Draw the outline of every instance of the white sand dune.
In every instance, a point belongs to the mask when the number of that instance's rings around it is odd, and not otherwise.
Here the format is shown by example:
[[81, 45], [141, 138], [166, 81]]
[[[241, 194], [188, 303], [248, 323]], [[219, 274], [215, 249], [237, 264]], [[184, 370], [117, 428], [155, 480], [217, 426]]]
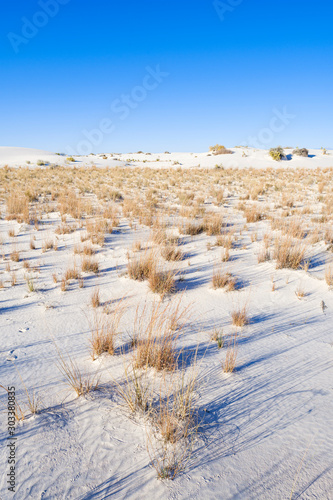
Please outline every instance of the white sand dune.
[[68, 155], [58, 155], [54, 153], [35, 149], [7, 147], [0, 147], [0, 166], [23, 167], [34, 168], [39, 159], [49, 164], [72, 166], [78, 167], [95, 165], [99, 167], [109, 167], [121, 165], [133, 165], [154, 168], [178, 167], [189, 168], [199, 166], [205, 168], [212, 168], [218, 165], [234, 168], [277, 168], [287, 166], [291, 168], [328, 168], [333, 166], [333, 150], [328, 150], [325, 156], [321, 150], [310, 149], [308, 158], [292, 155], [292, 150], [284, 150], [290, 159], [279, 162], [274, 161], [269, 155], [267, 150], [260, 150], [252, 148], [231, 148], [233, 154], [215, 156], [208, 153], [187, 153], [175, 152], [170, 154], [160, 153], [146, 154], [128, 153], [112, 155], [108, 153], [84, 156], [75, 156], [75, 162], [67, 162]]
[[[332, 229], [330, 213], [319, 225], [319, 236], [308, 247], [307, 257], [316, 264], [308, 270], [277, 269], [274, 260], [258, 263], [257, 256], [262, 249], [264, 235], [272, 232], [269, 218], [247, 224], [238, 203], [260, 203], [275, 216], [287, 186], [282, 175], [276, 192], [271, 182], [271, 191], [255, 201], [242, 197], [249, 188], [240, 177], [239, 183], [215, 173], [218, 184], [206, 189], [213, 172], [207, 172], [202, 183], [193, 188], [190, 174], [185, 185], [168, 184], [168, 177], [158, 177], [155, 185], [150, 172], [143, 171], [144, 176], [136, 178], [130, 168], [127, 196], [137, 201], [139, 190], [142, 197], [152, 188], [155, 197], [163, 186], [168, 186], [163, 194], [172, 210], [193, 209], [195, 205], [181, 206], [177, 197], [181, 190], [203, 197], [201, 208], [220, 212], [235, 234], [227, 267], [242, 285], [240, 290], [228, 292], [211, 288], [213, 269], [221, 265], [221, 247], [216, 245], [216, 237], [202, 233], [197, 236], [181, 235], [181, 249], [187, 258], [175, 263], [179, 290], [183, 306], [191, 308], [191, 317], [178, 345], [193, 354], [198, 346], [200, 383], [196, 393], [202, 424], [192, 455], [183, 472], [173, 481], [158, 481], [147, 452], [146, 419], [131, 417], [128, 410], [120, 406], [113, 380], [124, 380], [124, 366], [131, 361], [132, 351], [110, 356], [104, 354], [93, 362], [89, 352], [92, 291], [99, 287], [103, 307], [109, 307], [126, 295], [126, 310], [119, 327], [118, 345], [129, 344], [137, 305], [158, 300], [145, 282], [131, 280], [126, 274], [129, 253], [138, 239], [145, 244], [151, 235], [151, 228], [121, 215], [113, 233], [107, 233], [104, 246], [94, 245], [100, 269], [99, 275], [83, 273], [84, 287], [80, 288], [77, 280], [69, 280], [67, 292], [60, 289], [60, 282], [68, 268], [81, 265], [81, 256], [74, 254], [74, 247], [81, 246], [86, 220], [78, 221], [51, 206], [52, 200], [41, 200], [38, 226], [5, 219], [6, 207], [3, 201], [0, 225], [1, 256], [0, 263], [0, 385], [16, 387], [18, 402], [23, 405], [26, 398], [22, 379], [31, 392], [35, 388], [45, 406], [44, 411], [17, 424], [17, 489], [15, 495], [8, 491], [6, 481], [8, 450], [3, 444], [0, 453], [1, 466], [0, 495], [1, 500], [102, 500], [106, 499], [157, 500], [209, 499], [238, 500], [287, 500], [294, 490], [293, 500], [333, 500], [333, 292], [325, 281], [325, 266], [332, 256], [326, 246], [324, 233]], [[201, 167], [214, 168], [216, 164], [241, 168], [324, 168], [333, 166], [333, 151], [324, 157], [319, 150], [310, 150], [311, 158], [298, 158], [276, 163], [263, 151], [236, 147], [233, 155], [209, 156], [205, 153], [134, 154], [76, 157], [75, 166], [101, 166], [126, 165], [157, 168]], [[53, 340], [88, 373], [100, 372], [102, 387], [98, 392], [77, 399], [56, 367], [57, 357]], [[210, 337], [216, 328], [229, 338], [236, 332], [231, 323], [231, 310], [248, 303], [250, 324], [238, 330], [239, 346], [236, 373], [226, 375], [222, 369], [227, 347], [220, 350]], [[317, 183], [308, 182], [307, 171], [303, 177], [303, 185], [292, 196], [300, 214], [305, 206], [302, 222], [307, 231], [312, 228], [311, 218], [321, 221], [323, 205], [319, 198], [320, 171]], [[35, 168], [38, 160], [73, 167], [64, 157], [38, 150], [1, 147], [0, 165]], [[5, 444], [8, 437], [6, 411], [1, 411], [0, 437]], [[57, 232], [65, 217], [75, 232]], [[58, 246], [43, 252], [43, 246], [50, 237]], [[90, 186], [99, 187], [94, 176], [85, 194], [91, 202]], [[0, 394], [0, 403], [5, 409], [8, 395], [3, 390]], [[20, 253], [20, 262], [12, 261], [10, 255], [15, 249]], [[216, 203], [216, 191], [223, 191], [224, 203]], [[27, 288], [27, 276], [33, 278], [34, 290]], [[297, 288], [305, 289], [304, 297], [296, 297]], [[322, 197], [330, 195], [324, 182]], [[23, 261], [29, 261], [30, 269], [23, 267]], [[29, 246], [32, 238], [36, 248]]]

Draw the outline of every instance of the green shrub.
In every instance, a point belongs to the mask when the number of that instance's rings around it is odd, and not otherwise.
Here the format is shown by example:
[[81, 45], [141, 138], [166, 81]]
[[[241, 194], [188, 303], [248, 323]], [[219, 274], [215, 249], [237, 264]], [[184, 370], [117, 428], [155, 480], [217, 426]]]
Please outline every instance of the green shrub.
[[278, 146], [278, 147], [270, 149], [269, 154], [275, 161], [281, 161], [284, 157], [285, 159], [285, 154], [283, 148], [280, 146]]

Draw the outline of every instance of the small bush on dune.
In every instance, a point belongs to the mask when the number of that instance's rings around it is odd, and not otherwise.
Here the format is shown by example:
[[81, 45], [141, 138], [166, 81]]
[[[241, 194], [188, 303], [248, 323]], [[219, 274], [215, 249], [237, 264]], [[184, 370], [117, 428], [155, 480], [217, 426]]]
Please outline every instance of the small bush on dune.
[[217, 144], [214, 146], [210, 146], [209, 150], [215, 155], [226, 154], [233, 154], [233, 151], [229, 149], [225, 148], [225, 146]]
[[269, 150], [269, 154], [272, 158], [272, 159], [276, 161], [281, 161], [284, 157], [285, 159], [285, 154], [283, 148], [280, 146], [276, 147], [278, 148], [272, 148]]
[[295, 155], [304, 157], [308, 157], [309, 151], [305, 148], [297, 148], [293, 150], [292, 154]]

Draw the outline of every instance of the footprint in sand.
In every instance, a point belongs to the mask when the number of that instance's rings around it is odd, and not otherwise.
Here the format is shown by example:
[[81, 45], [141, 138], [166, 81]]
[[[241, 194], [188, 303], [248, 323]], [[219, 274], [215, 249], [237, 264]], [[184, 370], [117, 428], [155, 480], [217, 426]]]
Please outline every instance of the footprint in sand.
[[9, 361], [15, 361], [18, 357], [15, 353], [14, 355], [14, 350], [11, 350], [7, 355], [6, 360]]

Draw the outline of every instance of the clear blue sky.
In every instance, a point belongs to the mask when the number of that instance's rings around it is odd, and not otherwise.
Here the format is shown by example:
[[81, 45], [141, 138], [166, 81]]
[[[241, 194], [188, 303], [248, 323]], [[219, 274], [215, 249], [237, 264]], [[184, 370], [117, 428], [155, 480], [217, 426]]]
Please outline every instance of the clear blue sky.
[[[275, 145], [309, 147], [332, 147], [333, 87], [333, 6], [331, 1], [285, 0], [227, 0], [216, 8], [211, 0], [128, 0], [124, 1], [100, 0], [24, 0], [2, 2], [0, 25], [1, 98], [0, 145], [31, 147], [60, 152], [89, 149], [93, 152], [176, 151], [206, 151], [211, 144], [220, 143], [230, 147], [255, 141], [266, 148]], [[276, 112], [293, 116], [282, 120], [276, 117]], [[163, 75], [151, 77], [158, 66]], [[47, 6], [48, 14], [43, 14], [42, 3]], [[223, 3], [228, 7], [223, 14]]]

